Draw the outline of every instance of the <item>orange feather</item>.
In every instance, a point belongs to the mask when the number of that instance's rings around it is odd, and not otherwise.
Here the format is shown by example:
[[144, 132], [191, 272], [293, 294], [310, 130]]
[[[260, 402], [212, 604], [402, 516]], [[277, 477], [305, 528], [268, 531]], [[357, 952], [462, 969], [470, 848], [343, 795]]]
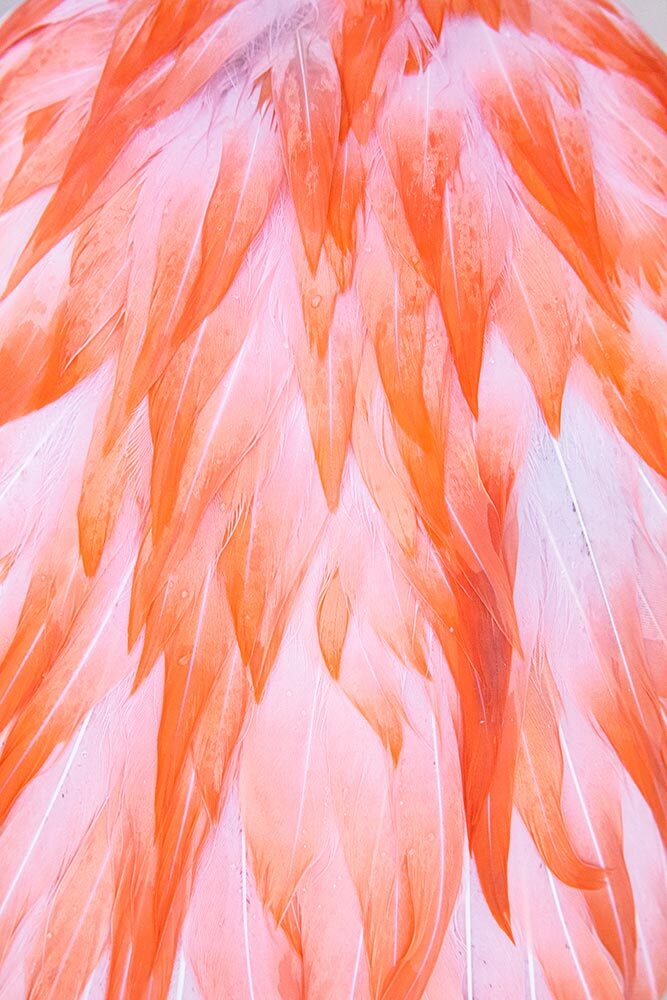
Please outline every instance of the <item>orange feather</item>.
[[610, 0], [282, 0], [111, 0], [105, 4], [28, 0], [0, 24], [0, 851], [0, 997], [10, 1000], [245, 1000], [424, 1000], [445, 997], [659, 1000], [667, 988], [667, 723], [667, 489], [666, 328], [667, 60]]

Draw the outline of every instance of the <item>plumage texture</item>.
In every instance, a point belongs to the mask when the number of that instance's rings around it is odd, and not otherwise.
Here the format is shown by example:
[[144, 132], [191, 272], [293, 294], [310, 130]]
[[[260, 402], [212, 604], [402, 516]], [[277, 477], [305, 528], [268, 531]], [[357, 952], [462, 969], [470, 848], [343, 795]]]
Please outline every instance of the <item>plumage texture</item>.
[[0, 25], [0, 747], [0, 996], [5, 1000], [184, 1000], [405, 1000], [453, 998], [660, 1000], [667, 988], [667, 657], [667, 60], [608, 0], [29, 0]]

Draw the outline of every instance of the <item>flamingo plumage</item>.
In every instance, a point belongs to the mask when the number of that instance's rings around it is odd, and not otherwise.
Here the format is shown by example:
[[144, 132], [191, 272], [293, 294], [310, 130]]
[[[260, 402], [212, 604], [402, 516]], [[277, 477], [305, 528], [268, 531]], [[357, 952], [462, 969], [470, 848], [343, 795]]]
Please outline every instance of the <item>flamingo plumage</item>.
[[0, 998], [4, 1000], [491, 1000], [660, 1000], [667, 989], [667, 657], [667, 226], [667, 59], [606, 0], [28, 0], [0, 25]]

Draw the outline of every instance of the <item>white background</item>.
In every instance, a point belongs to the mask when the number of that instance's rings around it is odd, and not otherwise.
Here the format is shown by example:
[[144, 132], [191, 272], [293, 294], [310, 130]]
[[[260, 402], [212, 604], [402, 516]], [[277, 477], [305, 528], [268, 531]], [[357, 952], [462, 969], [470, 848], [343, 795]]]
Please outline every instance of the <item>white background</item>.
[[663, 48], [667, 49], [667, 0], [625, 0], [624, 6], [632, 11], [635, 17], [644, 28], [661, 44]]

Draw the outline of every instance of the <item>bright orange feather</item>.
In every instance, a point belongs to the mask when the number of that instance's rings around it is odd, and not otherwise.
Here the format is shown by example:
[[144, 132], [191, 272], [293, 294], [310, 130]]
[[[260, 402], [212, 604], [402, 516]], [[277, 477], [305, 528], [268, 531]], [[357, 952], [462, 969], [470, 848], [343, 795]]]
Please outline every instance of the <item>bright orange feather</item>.
[[667, 60], [608, 0], [280, 0], [29, 0], [0, 25], [0, 938], [0, 1000], [395, 1000], [508, 999], [660, 1000], [667, 989], [667, 584], [667, 225]]

